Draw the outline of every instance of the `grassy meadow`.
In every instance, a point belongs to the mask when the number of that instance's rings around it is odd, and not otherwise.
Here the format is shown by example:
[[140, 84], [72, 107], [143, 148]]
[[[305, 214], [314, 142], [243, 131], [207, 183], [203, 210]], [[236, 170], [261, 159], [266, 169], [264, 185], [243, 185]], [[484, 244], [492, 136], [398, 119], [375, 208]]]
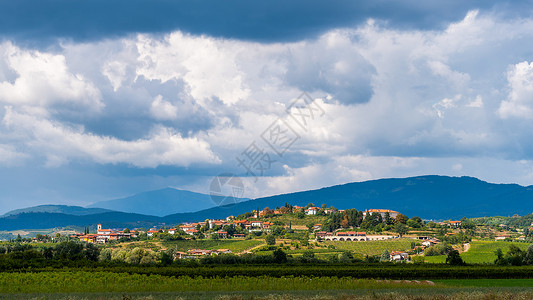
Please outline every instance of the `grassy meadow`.
[[[499, 247], [505, 254], [509, 249], [509, 245], [515, 245], [521, 249], [525, 251], [529, 245], [529, 243], [512, 242], [496, 241], [474, 241], [470, 243], [470, 249], [466, 252], [461, 253], [461, 257], [466, 263], [473, 264], [492, 264], [496, 258], [495, 252]], [[431, 263], [445, 263], [446, 255], [441, 255], [437, 256], [426, 256], [424, 261]]]
[[377, 241], [353, 242], [349, 242], [331, 241], [323, 242], [327, 245], [332, 245], [338, 250], [346, 250], [351, 251], [355, 254], [364, 255], [381, 255], [386, 249], [390, 252], [395, 251], [399, 251], [410, 250], [411, 246], [412, 239], [403, 238], [401, 239], [396, 239]]
[[162, 245], [166, 248], [173, 249], [177, 251], [186, 251], [190, 249], [206, 249], [210, 250], [223, 249], [228, 249], [235, 253], [240, 253], [260, 245], [265, 244], [265, 241], [262, 239], [252, 239], [248, 240], [238, 239], [223, 239], [219, 240], [183, 240], [162, 242]]

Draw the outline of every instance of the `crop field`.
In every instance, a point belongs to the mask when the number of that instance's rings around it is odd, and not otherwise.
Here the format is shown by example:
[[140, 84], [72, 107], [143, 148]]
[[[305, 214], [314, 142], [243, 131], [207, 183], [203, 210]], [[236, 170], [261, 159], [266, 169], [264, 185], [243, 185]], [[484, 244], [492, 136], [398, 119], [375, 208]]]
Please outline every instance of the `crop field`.
[[[528, 243], [511, 242], [495, 241], [472, 241], [469, 251], [462, 253], [461, 256], [466, 263], [475, 264], [481, 264], [488, 263], [492, 264], [496, 258], [495, 251], [499, 248], [505, 253], [509, 250], [509, 246], [512, 244], [518, 246], [521, 250], [526, 250], [529, 245]], [[446, 258], [445, 254], [438, 256], [429, 256], [425, 257], [425, 261], [431, 263], [444, 263]]]
[[352, 251], [356, 254], [363, 255], [378, 255], [382, 254], [385, 250], [392, 251], [409, 250], [411, 246], [412, 239], [402, 238], [404, 239], [397, 239], [378, 241], [351, 242], [329, 242], [331, 241], [323, 242], [327, 245], [334, 245], [336, 250], [347, 250]]
[[252, 277], [247, 276], [207, 278], [199, 277], [193, 278], [185, 276], [175, 277], [170, 276], [106, 272], [102, 271], [93, 272], [81, 271], [58, 271], [35, 273], [0, 273], [0, 299], [24, 298], [35, 299], [241, 299], [394, 299], [482, 299], [531, 299], [533, 295], [533, 279], [461, 280], [383, 280], [328, 277], [307, 277], [303, 276], [273, 277], [266, 276]]
[[106, 272], [59, 271], [57, 272], [23, 273], [0, 273], [0, 293], [70, 293], [93, 292], [159, 292], [182, 291], [244, 291], [267, 290], [328, 290], [371, 289], [430, 288], [434, 286], [424, 282], [408, 284], [401, 281], [379, 281], [368, 279], [354, 279], [350, 277], [339, 278], [335, 277], [270, 277], [266, 276], [252, 277], [241, 276], [222, 278], [205, 278], [199, 277], [193, 278], [185, 276], [177, 277], [170, 277], [154, 274], [150, 275]]
[[171, 248], [178, 251], [186, 251], [190, 249], [205, 249], [209, 250], [222, 249], [229, 249], [235, 253], [239, 253], [249, 249], [260, 245], [265, 243], [264, 240], [257, 240], [253, 239], [249, 240], [243, 240], [230, 239], [226, 240], [187, 240], [173, 241], [163, 242], [163, 245], [168, 248]]

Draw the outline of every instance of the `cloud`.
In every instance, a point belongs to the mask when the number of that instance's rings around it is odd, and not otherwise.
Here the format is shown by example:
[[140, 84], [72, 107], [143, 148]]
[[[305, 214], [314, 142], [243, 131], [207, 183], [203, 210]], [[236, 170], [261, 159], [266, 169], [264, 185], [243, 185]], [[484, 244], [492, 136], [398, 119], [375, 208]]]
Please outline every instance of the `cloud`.
[[10, 38], [17, 38], [31, 43], [46, 42], [60, 38], [85, 42], [127, 36], [133, 33], [163, 33], [173, 31], [182, 31], [197, 35], [206, 35], [223, 38], [263, 41], [290, 41], [313, 38], [333, 29], [360, 25], [370, 18], [381, 20], [392, 27], [423, 30], [441, 28], [446, 24], [461, 19], [467, 11], [477, 8], [487, 11], [495, 11], [504, 16], [509, 15], [513, 17], [517, 15], [528, 16], [529, 3], [513, 3], [498, 1], [428, 1], [422, 4], [413, 0], [399, 2], [386, 0], [367, 2], [338, 0], [326, 3], [318, 0], [295, 0], [290, 2], [275, 0], [264, 3], [259, 3], [242, 0], [234, 1], [230, 4], [214, 0], [188, 1], [176, 1], [155, 0], [148, 3], [141, 0], [131, 0], [126, 3], [101, 0], [91, 0], [73, 1], [66, 0], [44, 1], [19, 0], [2, 2], [0, 9], [0, 32]]
[[29, 158], [29, 155], [17, 151], [13, 145], [5, 144], [0, 144], [0, 165], [7, 166], [16, 166], [21, 164], [25, 159]]
[[512, 118], [512, 117], [529, 119], [533, 118], [533, 62], [531, 63], [524, 61], [511, 67], [507, 74], [510, 91], [507, 100], [502, 101], [501, 105], [498, 111], [502, 118]]
[[170, 103], [170, 102], [163, 100], [163, 96], [159, 95], [154, 99], [150, 108], [150, 112], [155, 119], [160, 120], [172, 120], [176, 118], [178, 112], [178, 108]]
[[99, 136], [85, 132], [82, 127], [72, 128], [59, 123], [37, 118], [33, 116], [19, 113], [8, 107], [3, 120], [4, 126], [21, 131], [30, 138], [20, 142], [46, 158], [46, 165], [50, 167], [62, 165], [73, 159], [88, 159], [101, 164], [116, 164], [123, 163], [138, 167], [151, 168], [161, 165], [186, 166], [197, 163], [217, 164], [221, 161], [210, 149], [207, 143], [196, 138], [184, 138], [170, 129], [162, 127], [154, 129], [148, 138], [131, 141], [119, 140], [113, 137]]
[[[481, 9], [463, 13], [461, 19], [425, 30], [397, 27], [377, 19], [365, 19], [364, 23], [314, 33], [299, 40], [266, 42], [190, 33], [184, 30], [156, 33], [145, 32], [80, 43], [76, 39], [62, 41], [49, 48], [38, 49], [11, 42], [2, 43], [0, 54], [0, 84], [6, 93], [0, 94], [2, 123], [0, 127], [0, 151], [23, 166], [43, 161], [50, 168], [84, 167], [114, 174], [131, 173], [168, 178], [174, 172], [189, 174], [188, 186], [222, 172], [245, 174], [234, 159], [255, 141], [268, 152], [269, 147], [260, 136], [277, 118], [288, 118], [286, 108], [304, 91], [309, 93], [326, 112], [312, 121], [305, 130], [298, 127], [300, 137], [253, 188], [255, 194], [281, 192], [373, 178], [427, 174], [475, 175], [483, 178], [483, 172], [498, 175], [485, 175], [496, 181], [498, 176], [528, 182], [532, 168], [528, 160], [533, 152], [532, 127], [527, 121], [533, 115], [530, 91], [532, 66], [523, 56], [533, 45], [533, 22], [532, 18], [508, 19]], [[505, 166], [515, 160], [527, 160], [516, 172]], [[494, 159], [489, 165], [482, 164], [488, 157]]]
[[26, 105], [44, 107], [56, 106], [60, 105], [77, 109], [82, 108], [97, 111], [104, 107], [100, 92], [92, 83], [86, 80], [82, 74], [73, 74], [69, 70], [64, 56], [36, 51], [30, 51], [21, 49], [8, 42], [3, 42], [0, 46], [0, 59], [10, 71], [16, 73], [15, 79], [0, 81], [0, 102], [11, 105], [21, 106]]

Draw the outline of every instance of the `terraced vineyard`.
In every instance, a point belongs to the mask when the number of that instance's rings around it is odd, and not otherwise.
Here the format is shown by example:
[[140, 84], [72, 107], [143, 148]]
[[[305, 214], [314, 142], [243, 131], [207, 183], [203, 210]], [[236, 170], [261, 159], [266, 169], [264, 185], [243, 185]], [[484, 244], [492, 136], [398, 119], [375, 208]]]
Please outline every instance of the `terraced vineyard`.
[[249, 249], [265, 243], [264, 240], [250, 239], [252, 240], [245, 240], [230, 239], [226, 240], [187, 240], [173, 241], [163, 242], [163, 246], [179, 251], [186, 251], [190, 249], [206, 249], [210, 250], [221, 249], [228, 249], [235, 253], [239, 253]]
[[333, 245], [336, 250], [347, 250], [352, 251], [356, 254], [365, 255], [379, 255], [383, 253], [385, 249], [389, 251], [402, 251], [409, 250], [411, 246], [412, 239], [403, 238], [401, 239], [396, 239], [377, 241], [351, 242], [324, 242], [328, 245]]

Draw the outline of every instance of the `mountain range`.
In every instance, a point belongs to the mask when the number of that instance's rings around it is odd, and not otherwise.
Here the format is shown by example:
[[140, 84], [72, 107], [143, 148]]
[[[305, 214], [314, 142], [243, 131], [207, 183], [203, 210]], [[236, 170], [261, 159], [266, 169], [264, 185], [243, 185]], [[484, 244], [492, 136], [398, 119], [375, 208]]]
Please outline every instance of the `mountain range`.
[[500, 215], [506, 216], [515, 214], [524, 215], [533, 212], [533, 186], [526, 187], [515, 184], [493, 184], [470, 177], [454, 177], [430, 175], [416, 177], [383, 179], [351, 183], [312, 190], [253, 199], [241, 199], [235, 205], [215, 206], [216, 201], [212, 201], [208, 195], [168, 188], [139, 194], [130, 197], [96, 203], [87, 208], [49, 205], [23, 209], [9, 212], [0, 218], [0, 230], [31, 229], [57, 227], [70, 225], [85, 226], [100, 223], [107, 227], [147, 227], [165, 224], [172, 225], [182, 222], [223, 218], [266, 207], [274, 208], [288, 204], [304, 206], [310, 203], [317, 205], [326, 204], [340, 209], [355, 208], [359, 210], [374, 208], [385, 208], [398, 211], [408, 216], [419, 216], [425, 219], [433, 219], [437, 220]]
[[[158, 216], [162, 217], [170, 214], [194, 212], [214, 207], [223, 202], [223, 197], [209, 195], [171, 188], [165, 188], [158, 190], [144, 192], [131, 196], [123, 198], [97, 202], [87, 206], [90, 208], [102, 208], [115, 211], [120, 211], [130, 213], [145, 214]], [[234, 200], [240, 202], [251, 200], [247, 198], [238, 198]]]

